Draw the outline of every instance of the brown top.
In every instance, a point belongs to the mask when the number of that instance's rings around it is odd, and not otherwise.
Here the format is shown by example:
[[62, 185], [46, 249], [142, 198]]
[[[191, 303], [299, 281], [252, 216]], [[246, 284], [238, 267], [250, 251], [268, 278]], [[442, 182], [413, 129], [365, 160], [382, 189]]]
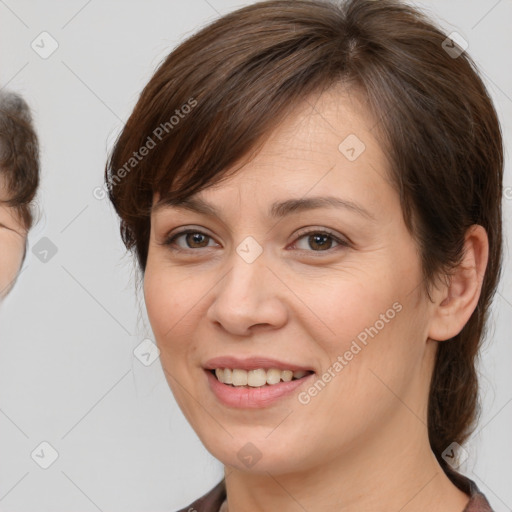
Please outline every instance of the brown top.
[[[465, 508], [462, 512], [493, 512], [485, 496], [479, 490], [475, 483], [467, 477], [453, 471], [447, 471], [448, 475], [452, 481], [457, 487], [470, 496], [470, 500]], [[223, 478], [216, 486], [188, 506], [176, 512], [222, 512], [221, 507], [226, 499], [225, 479]]]

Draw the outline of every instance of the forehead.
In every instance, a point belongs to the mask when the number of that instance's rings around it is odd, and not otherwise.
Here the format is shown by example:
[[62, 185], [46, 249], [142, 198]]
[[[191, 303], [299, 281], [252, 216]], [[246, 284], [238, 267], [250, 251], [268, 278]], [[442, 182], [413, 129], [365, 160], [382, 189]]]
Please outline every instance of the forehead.
[[[374, 134], [376, 121], [365, 109], [361, 97], [337, 88], [333, 88], [321, 94], [314, 94], [301, 101], [279, 124], [268, 137], [262, 147], [250, 161], [226, 180], [206, 188], [184, 202], [184, 207], [193, 206], [197, 212], [201, 207], [205, 215], [214, 214], [204, 202], [219, 204], [221, 208], [239, 207], [248, 202], [264, 204], [269, 216], [287, 206], [275, 204], [286, 199], [304, 199], [314, 196], [342, 196], [346, 203], [364, 203], [369, 207], [365, 210], [378, 209], [387, 193], [393, 201], [394, 190], [390, 185], [388, 178], [389, 165], [385, 154]], [[154, 194], [154, 212], [159, 211], [160, 195]], [[181, 206], [170, 202], [163, 197], [161, 206]]]

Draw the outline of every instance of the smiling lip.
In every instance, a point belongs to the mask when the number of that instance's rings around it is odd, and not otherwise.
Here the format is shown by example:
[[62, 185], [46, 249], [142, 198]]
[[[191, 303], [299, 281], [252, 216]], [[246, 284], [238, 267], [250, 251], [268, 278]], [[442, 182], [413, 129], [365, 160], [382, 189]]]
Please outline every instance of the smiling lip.
[[[237, 408], [264, 408], [289, 395], [300, 386], [310, 382], [315, 374], [313, 368], [262, 356], [255, 356], [248, 358], [239, 358], [232, 356], [221, 356], [207, 360], [203, 367], [206, 373], [209, 387], [220, 402], [227, 406]], [[301, 370], [313, 372], [299, 379], [258, 387], [237, 387], [222, 383], [215, 376], [212, 371], [218, 368], [241, 369], [248, 371], [258, 369], [273, 369], [297, 371]]]
[[314, 371], [312, 368], [261, 356], [255, 356], [248, 358], [239, 358], [232, 356], [221, 356], [208, 360], [203, 367], [207, 370], [214, 370], [218, 368], [243, 369], [245, 370], [264, 369], [274, 369], [296, 371], [300, 370], [309, 371]]
[[221, 403], [229, 407], [240, 408], [263, 408], [271, 405], [281, 398], [289, 396], [299, 387], [311, 382], [315, 375], [314, 372], [299, 379], [272, 385], [265, 385], [261, 387], [237, 387], [221, 383], [213, 374], [211, 370], [205, 368], [205, 371], [210, 389]]

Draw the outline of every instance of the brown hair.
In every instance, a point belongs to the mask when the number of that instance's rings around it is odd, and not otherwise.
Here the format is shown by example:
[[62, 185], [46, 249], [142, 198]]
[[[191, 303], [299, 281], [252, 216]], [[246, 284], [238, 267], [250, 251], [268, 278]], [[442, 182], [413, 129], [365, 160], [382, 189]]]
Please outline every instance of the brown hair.
[[15, 209], [25, 229], [29, 230], [33, 223], [33, 213], [31, 205], [36, 193], [39, 183], [39, 150], [37, 136], [32, 125], [32, 119], [28, 105], [19, 95], [12, 92], [0, 91], [0, 178], [5, 190], [4, 194], [7, 198], [2, 202]]
[[[501, 268], [502, 248], [501, 204], [503, 169], [502, 137], [497, 115], [473, 60], [465, 53], [458, 55], [449, 49], [462, 51], [420, 10], [393, 0], [350, 0], [338, 3], [325, 0], [275, 0], [256, 3], [225, 15], [186, 40], [165, 59], [143, 91], [106, 164], [105, 177], [110, 199], [121, 218], [121, 236], [128, 250], [134, 250], [143, 274], [147, 259], [153, 194], [159, 191], [162, 201], [179, 201], [230, 176], [227, 169], [239, 163], [264, 142], [281, 119], [304, 97], [341, 83], [346, 89], [363, 92], [368, 110], [377, 118], [378, 138], [389, 159], [391, 178], [399, 193], [405, 222], [420, 251], [427, 295], [437, 277], [448, 278], [451, 269], [461, 261], [466, 229], [476, 223], [486, 228], [490, 245], [489, 258], [478, 305], [459, 335], [439, 344], [429, 397], [428, 426], [430, 444], [444, 471], [450, 470], [440, 455], [453, 441], [462, 444], [471, 433], [478, 413], [476, 359]], [[134, 161], [134, 151], [146, 147], [145, 156]], [[184, 107], [195, 103], [193, 110]]]

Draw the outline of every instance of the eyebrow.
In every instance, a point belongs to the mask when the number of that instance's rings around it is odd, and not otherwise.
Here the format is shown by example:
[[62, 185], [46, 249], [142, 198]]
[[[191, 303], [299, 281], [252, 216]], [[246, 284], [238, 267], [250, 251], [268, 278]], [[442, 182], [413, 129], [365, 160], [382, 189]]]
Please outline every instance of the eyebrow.
[[[305, 198], [291, 199], [273, 203], [270, 208], [268, 216], [272, 218], [281, 218], [294, 213], [314, 209], [330, 207], [341, 208], [351, 211], [369, 219], [375, 221], [376, 217], [360, 205], [351, 201], [332, 196], [317, 196]], [[158, 203], [151, 209], [154, 212], [165, 206], [184, 209], [197, 213], [212, 216], [219, 217], [219, 212], [217, 208], [203, 199], [199, 198], [190, 197], [180, 201], [168, 199]]]

